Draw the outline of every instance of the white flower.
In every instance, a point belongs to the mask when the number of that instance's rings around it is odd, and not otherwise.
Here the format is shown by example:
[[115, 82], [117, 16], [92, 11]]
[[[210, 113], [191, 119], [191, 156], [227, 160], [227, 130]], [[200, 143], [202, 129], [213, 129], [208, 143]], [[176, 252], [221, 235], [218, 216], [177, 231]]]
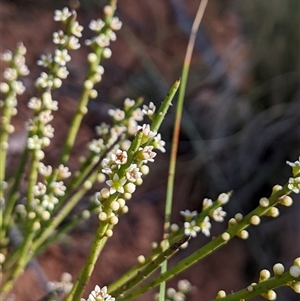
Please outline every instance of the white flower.
[[201, 222], [199, 226], [200, 226], [202, 232], [205, 236], [209, 236], [210, 234], [211, 224], [209, 220], [209, 218], [207, 215], [202, 222]]
[[195, 221], [194, 220], [190, 222], [185, 222], [184, 225], [185, 230], [184, 231], [185, 235], [188, 236], [196, 237], [198, 232], [201, 230], [199, 226], [197, 226]]
[[110, 126], [104, 122], [101, 123], [101, 124], [95, 127], [96, 133], [100, 136], [102, 136], [108, 134]]
[[35, 186], [34, 184], [33, 191], [34, 195], [36, 196], [40, 196], [46, 193], [46, 185], [40, 182], [38, 182]]
[[28, 137], [27, 141], [27, 145], [28, 149], [34, 150], [32, 149], [39, 150], [40, 150], [42, 145], [42, 140], [36, 135], [35, 135], [31, 137]]
[[299, 156], [299, 160], [294, 162], [286, 161], [287, 164], [292, 167], [293, 175], [294, 177], [300, 173], [300, 158]]
[[132, 113], [132, 118], [133, 118], [137, 121], [142, 121], [144, 117], [144, 115], [141, 109], [140, 108], [136, 108]]
[[67, 46], [70, 49], [75, 50], [80, 48], [80, 46], [79, 39], [74, 36], [70, 36], [69, 39]]
[[157, 133], [158, 132], [152, 131], [151, 132], [150, 125], [148, 124], [143, 124], [143, 126], [138, 126], [138, 131], [141, 131], [143, 134], [143, 136], [149, 139], [153, 138]]
[[58, 167], [58, 172], [57, 176], [59, 179], [63, 179], [67, 178], [71, 176], [71, 172], [70, 172], [68, 167], [61, 164]]
[[190, 221], [196, 216], [198, 215], [198, 212], [197, 211], [193, 211], [191, 212], [190, 210], [186, 210], [184, 211], [180, 211], [180, 215], [182, 215], [184, 217], [185, 221], [189, 222]]
[[160, 133], [155, 137], [154, 138], [154, 142], [153, 140], [152, 144], [154, 147], [155, 148], [159, 150], [164, 153], [165, 152], [166, 152], [165, 148], [164, 147], [166, 143], [161, 139], [161, 135]]
[[50, 124], [48, 124], [44, 126], [43, 130], [43, 134], [45, 137], [52, 138], [54, 137], [54, 129], [52, 125]]
[[118, 17], [113, 17], [111, 21], [110, 26], [112, 30], [117, 30], [121, 29], [122, 25], [122, 23], [119, 19]]
[[57, 181], [59, 182], [55, 182], [51, 183], [51, 187], [54, 194], [58, 196], [63, 196], [65, 193], [66, 187], [62, 181]]
[[13, 56], [11, 51], [10, 50], [6, 50], [5, 52], [1, 54], [1, 57], [0, 57], [2, 61], [9, 62], [12, 60]]
[[23, 94], [24, 90], [25, 92], [25, 87], [21, 81], [15, 81], [12, 83], [12, 87], [15, 92], [19, 95]]
[[149, 106], [145, 105], [143, 105], [143, 108], [142, 112], [146, 115], [150, 116], [150, 117], [155, 113], [156, 109], [156, 107], [152, 101], [151, 103], [150, 101]]
[[300, 191], [300, 177], [296, 177], [298, 178], [289, 178], [288, 184], [288, 188], [291, 190], [295, 193], [299, 193]]
[[38, 87], [45, 88], [50, 87], [50, 89], [53, 85], [53, 80], [51, 75], [50, 77], [47, 73], [43, 72], [42, 72], [36, 81], [36, 86]]
[[132, 181], [130, 182], [134, 182], [138, 179], [141, 178], [142, 174], [139, 170], [139, 169], [136, 164], [131, 164], [129, 168], [128, 168], [126, 172], [126, 176], [127, 180]]
[[58, 199], [55, 196], [51, 195], [44, 195], [42, 201], [41, 205], [46, 209], [53, 210], [54, 206], [58, 203]]
[[90, 25], [89, 23], [89, 28], [92, 30], [96, 32], [100, 32], [102, 28], [103, 28], [105, 24], [103, 20], [99, 19], [95, 20], [91, 20]]
[[113, 110], [114, 109], [109, 109], [108, 112], [109, 115], [113, 117], [114, 120], [119, 121], [123, 120], [125, 117], [125, 113], [124, 111], [119, 109]]
[[62, 66], [65, 66], [66, 63], [71, 60], [71, 56], [68, 53], [67, 49], [63, 49], [61, 50], [57, 49], [55, 50], [54, 61], [57, 63]]
[[72, 34], [78, 37], [81, 37], [82, 35], [83, 26], [80, 25], [78, 21], [75, 21], [71, 29]]
[[13, 69], [9, 67], [5, 69], [3, 73], [3, 76], [6, 80], [11, 81], [16, 79], [18, 75], [17, 72], [17, 70], [15, 69]]
[[205, 198], [203, 201], [202, 207], [203, 209], [204, 210], [210, 207], [212, 204], [213, 203], [211, 199]]
[[55, 75], [59, 78], [63, 79], [67, 78], [67, 77], [69, 73], [69, 72], [65, 66], [60, 66], [62, 67], [59, 67], [56, 71]]
[[104, 150], [104, 144], [103, 139], [99, 138], [101, 139], [94, 139], [90, 142], [88, 146], [89, 150], [93, 152], [98, 154], [100, 153], [103, 148]]
[[126, 110], [132, 107], [133, 105], [134, 107], [135, 101], [135, 100], [128, 98], [127, 97], [124, 101], [124, 107]]
[[139, 148], [138, 157], [140, 159], [143, 161], [148, 162], [154, 162], [154, 158], [157, 154], [156, 153], [151, 150], [153, 150], [153, 146], [146, 146], [143, 148]]
[[61, 10], [55, 10], [54, 20], [56, 21], [60, 21], [64, 22], [65, 21], [72, 15], [68, 8], [66, 7]]
[[107, 292], [107, 288], [105, 285], [102, 289], [97, 285], [96, 285], [93, 291], [90, 293], [88, 298], [87, 301], [115, 301], [115, 298], [108, 294]]
[[224, 220], [225, 215], [226, 217], [226, 212], [224, 211], [222, 207], [219, 207], [216, 209], [210, 214], [213, 219], [218, 222], [223, 222]]
[[53, 33], [53, 37], [52, 39], [54, 44], [63, 45], [66, 43], [68, 37], [66, 36], [62, 30], [60, 30], [58, 31]]
[[40, 59], [37, 61], [37, 65], [42, 66], [47, 68], [48, 67], [49, 67], [53, 60], [52, 55], [50, 54], [46, 55], [42, 54]]
[[47, 111], [43, 111], [39, 113], [38, 117], [41, 123], [46, 124], [52, 121], [53, 117], [52, 112], [49, 110], [45, 110]]
[[33, 98], [30, 98], [28, 103], [28, 107], [33, 110], [38, 111], [41, 109], [42, 103], [40, 99], [35, 97], [31, 97]]
[[106, 183], [109, 187], [110, 185], [110, 194], [113, 194], [117, 192], [122, 193], [124, 193], [124, 184], [126, 183], [126, 179], [124, 177], [120, 179], [119, 178], [118, 174], [114, 174], [113, 179], [111, 180], [106, 181]]
[[114, 163], [122, 165], [125, 164], [127, 161], [127, 152], [125, 151], [120, 150], [122, 149], [117, 149], [116, 151], [111, 153], [111, 161], [116, 162]]
[[39, 169], [38, 169], [40, 174], [45, 177], [47, 177], [51, 175], [52, 171], [52, 166], [49, 165], [45, 166], [41, 161], [39, 164]]
[[110, 42], [109, 37], [104, 34], [101, 34], [99, 35], [94, 38], [93, 39], [94, 42], [99, 46], [103, 48], [109, 46]]

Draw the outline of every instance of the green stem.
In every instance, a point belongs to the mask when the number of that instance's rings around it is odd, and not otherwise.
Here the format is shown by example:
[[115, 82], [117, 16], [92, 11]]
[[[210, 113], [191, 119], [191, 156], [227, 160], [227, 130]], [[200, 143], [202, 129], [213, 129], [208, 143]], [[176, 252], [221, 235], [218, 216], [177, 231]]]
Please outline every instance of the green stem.
[[271, 207], [275, 206], [278, 201], [279, 196], [280, 197], [288, 194], [292, 191], [288, 190], [287, 183], [283, 188], [270, 196], [269, 201], [269, 206], [265, 207], [258, 207], [251, 212], [246, 216], [238, 223], [231, 226], [225, 231], [229, 236], [224, 241], [224, 233], [220, 235], [192, 254], [175, 265], [166, 272], [160, 275], [154, 280], [143, 285], [139, 288], [134, 291], [129, 295], [122, 301], [129, 301], [159, 285], [161, 282], [166, 281], [177, 275], [193, 265], [201, 259], [207, 256], [220, 247], [225, 244], [242, 230], [246, 228], [250, 225], [250, 220], [253, 215], [261, 216], [265, 214]]
[[111, 292], [115, 296], [119, 296], [120, 299], [125, 300], [126, 300], [127, 292], [133, 287], [137, 284], [141, 282], [156, 270], [162, 263], [163, 262], [171, 258], [179, 249], [181, 245], [182, 245], [190, 239], [191, 238], [186, 236], [182, 238], [177, 242], [173, 244], [167, 249], [154, 259], [147, 265], [142, 268], [137, 272], [136, 276], [126, 283], [120, 288], [115, 291]]
[[273, 290], [279, 287], [284, 286], [288, 283], [295, 280], [298, 281], [300, 280], [300, 277], [296, 278], [292, 277], [289, 272], [284, 272], [281, 276], [275, 277], [270, 278], [262, 282], [258, 283], [254, 285], [250, 285], [245, 289], [229, 294], [228, 296], [215, 299], [211, 300], [212, 301], [231, 301], [244, 300], [252, 298], [261, 295], [265, 293], [269, 290]]
[[97, 260], [108, 238], [105, 234], [108, 227], [108, 223], [100, 223], [100, 226], [98, 227], [92, 247], [85, 265], [81, 271], [75, 284], [65, 300], [66, 301], [75, 301], [80, 300], [82, 294], [88, 281], [90, 278], [95, 266]]

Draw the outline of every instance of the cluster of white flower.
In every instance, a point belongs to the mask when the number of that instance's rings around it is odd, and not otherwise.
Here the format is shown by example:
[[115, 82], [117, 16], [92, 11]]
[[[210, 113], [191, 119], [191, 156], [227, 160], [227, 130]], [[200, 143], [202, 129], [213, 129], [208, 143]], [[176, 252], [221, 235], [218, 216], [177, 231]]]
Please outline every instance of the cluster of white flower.
[[[187, 297], [187, 295], [191, 292], [192, 288], [192, 286], [190, 282], [188, 280], [184, 279], [177, 282], [177, 291], [176, 289], [171, 287], [169, 288], [167, 288], [165, 301], [185, 301]], [[159, 295], [157, 294], [156, 293], [155, 299], [156, 301], [159, 299]]]
[[100, 288], [97, 284], [94, 289], [89, 295], [88, 299], [81, 298], [81, 301], [115, 301], [115, 298], [108, 294], [107, 291], [107, 287], [105, 286], [102, 288]]
[[299, 160], [295, 161], [296, 162], [291, 162], [287, 161], [286, 163], [290, 166], [292, 167], [293, 178], [289, 178], [288, 184], [288, 188], [295, 193], [299, 193], [300, 191], [300, 158], [299, 156]]
[[[200, 230], [205, 236], [209, 236], [211, 227], [210, 219], [209, 217], [213, 219], [218, 222], [223, 222], [226, 215], [226, 213], [221, 206], [218, 207], [209, 211], [209, 216], [205, 216], [205, 217], [197, 222], [195, 218], [197, 217], [198, 213], [197, 211], [189, 211], [191, 210], [180, 211], [180, 214], [185, 218], [184, 227], [184, 232], [186, 236], [196, 237]], [[213, 205], [213, 201], [211, 199], [205, 198], [202, 205], [203, 210], [209, 209]], [[219, 196], [217, 202], [220, 204], [219, 199], [225, 199], [225, 194], [227, 197], [227, 202], [229, 198], [228, 195], [224, 193]]]

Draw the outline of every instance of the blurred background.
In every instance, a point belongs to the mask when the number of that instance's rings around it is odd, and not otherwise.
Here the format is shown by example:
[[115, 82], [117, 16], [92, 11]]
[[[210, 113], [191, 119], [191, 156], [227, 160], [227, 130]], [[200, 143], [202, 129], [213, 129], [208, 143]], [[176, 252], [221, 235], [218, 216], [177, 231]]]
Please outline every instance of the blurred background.
[[[227, 220], [238, 212], [245, 214], [256, 207], [260, 198], [269, 195], [274, 184], [285, 184], [292, 170], [285, 162], [298, 160], [300, 147], [300, 79], [299, 75], [300, 25], [300, 4], [298, 0], [279, 1], [255, 0], [211, 0], [208, 4], [197, 38], [188, 80], [179, 146], [174, 201], [173, 222], [182, 223], [179, 210], [201, 210], [203, 197], [216, 198], [219, 193], [233, 190], [231, 201], [226, 206]], [[173, 82], [180, 76], [190, 30], [199, 2], [190, 0], [128, 0], [118, 2], [117, 14], [124, 24], [117, 34], [117, 41], [111, 45], [113, 57], [103, 63], [106, 75], [97, 87], [99, 97], [89, 103], [90, 112], [84, 121], [70, 164], [74, 171], [78, 165], [78, 158], [86, 142], [94, 136], [94, 127], [107, 119], [107, 109], [121, 106], [126, 97], [135, 98], [144, 95], [146, 104], [151, 101], [159, 105]], [[300, 245], [299, 236], [299, 196], [294, 196], [293, 209], [280, 207], [280, 216], [275, 219], [265, 218], [259, 227], [249, 229], [250, 237], [247, 241], [234, 240], [169, 283], [174, 287], [179, 279], [187, 278], [195, 287], [188, 301], [207, 300], [214, 298], [218, 290], [235, 291], [258, 279], [259, 271], [264, 268], [271, 270], [275, 263], [280, 262], [289, 267], [299, 254]], [[41, 71], [35, 64], [41, 53], [53, 52], [52, 33], [60, 27], [53, 22], [53, 10], [68, 6], [78, 8], [78, 20], [84, 27], [84, 39], [92, 36], [88, 28], [89, 20], [102, 17], [102, 7], [108, 2], [100, 0], [72, 1], [55, 1], [15, 0], [0, 2], [1, 16], [1, 51], [14, 49], [17, 42], [23, 41], [28, 50], [26, 57], [31, 74], [24, 79], [27, 94], [20, 98], [19, 113], [14, 121], [16, 128], [10, 142], [9, 167], [16, 166], [26, 138], [24, 122], [29, 115], [26, 105], [29, 98], [35, 93], [34, 80]], [[123, 216], [96, 270], [88, 290], [96, 284], [106, 285], [123, 273], [135, 262], [137, 255], [149, 252], [151, 242], [161, 240], [169, 157], [176, 101], [161, 129], [162, 137], [167, 143], [167, 153], [157, 155], [157, 161], [151, 164], [151, 172], [130, 203], [129, 215]], [[16, 300], [37, 300], [45, 294], [45, 280], [58, 280], [61, 273], [65, 271], [77, 274], [88, 251], [97, 221], [96, 217], [51, 248], [39, 258], [39, 265], [28, 269], [14, 290]], [[63, 88], [53, 94], [61, 106], [55, 117], [56, 137], [47, 151], [46, 164], [55, 164], [60, 152], [61, 142], [71, 120], [85, 75], [87, 48], [83, 47], [73, 53], [69, 68], [70, 74]], [[210, 239], [199, 234], [186, 250], [180, 252], [170, 265], [195, 250]], [[278, 300], [298, 300], [296, 294], [286, 287], [278, 290]], [[216, 235], [226, 228], [225, 223], [213, 223], [212, 235]], [[137, 300], [154, 300], [151, 293]], [[264, 300], [259, 297], [253, 300]]]

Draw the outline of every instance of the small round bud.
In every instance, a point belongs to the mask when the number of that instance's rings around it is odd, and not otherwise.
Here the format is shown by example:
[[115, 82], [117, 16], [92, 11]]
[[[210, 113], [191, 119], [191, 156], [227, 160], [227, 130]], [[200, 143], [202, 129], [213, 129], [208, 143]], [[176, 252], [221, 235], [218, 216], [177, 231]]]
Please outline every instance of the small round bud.
[[289, 196], [284, 196], [284, 197], [279, 199], [279, 203], [284, 206], [288, 207], [292, 205], [293, 203], [293, 201], [291, 197]]
[[186, 242], [180, 246], [180, 249], [186, 249], [188, 246], [189, 242], [188, 241]]
[[6, 126], [7, 133], [8, 132], [10, 134], [14, 132], [15, 128], [13, 125], [9, 124]]
[[291, 288], [297, 293], [299, 294], [300, 292], [300, 281], [296, 281], [291, 284]]
[[237, 222], [235, 218], [230, 218], [228, 222], [228, 225], [231, 226], [236, 224]]
[[106, 179], [105, 175], [103, 173], [99, 173], [97, 177], [97, 181], [100, 183], [104, 183], [104, 182]]
[[137, 258], [137, 260], [139, 264], [143, 264], [145, 261], [145, 257], [143, 255], [139, 255]]
[[253, 215], [250, 219], [250, 223], [253, 225], [259, 225], [260, 223], [260, 217], [256, 215]]
[[152, 242], [151, 245], [152, 249], [156, 249], [158, 247], [158, 243], [156, 242]]
[[98, 216], [99, 220], [102, 221], [108, 220], [107, 219], [107, 214], [104, 212], [100, 212]]
[[86, 80], [84, 83], [84, 87], [89, 90], [91, 90], [93, 87], [94, 86], [92, 81], [90, 80]]
[[110, 193], [108, 188], [102, 188], [100, 192], [101, 197], [104, 199], [105, 199], [109, 198], [110, 194]]
[[34, 212], [29, 212], [28, 215], [28, 219], [32, 220], [35, 219], [36, 215], [36, 213]]
[[94, 53], [89, 53], [87, 57], [89, 63], [95, 63], [97, 60], [98, 59], [96, 54]]
[[42, 212], [41, 216], [42, 220], [46, 221], [50, 219], [51, 215], [50, 212], [45, 210], [45, 211]]
[[268, 198], [264, 197], [260, 199], [259, 204], [260, 206], [264, 208], [269, 206], [269, 202]]
[[135, 183], [137, 186], [141, 186], [143, 183], [143, 179], [142, 178], [138, 178]]
[[103, 53], [103, 58], [106, 58], [107, 59], [111, 57], [112, 53], [111, 49], [109, 48], [104, 48]]
[[147, 165], [142, 165], [140, 169], [140, 171], [141, 171], [143, 175], [147, 175], [148, 174], [150, 169], [149, 168]]
[[259, 282], [265, 281], [265, 280], [269, 279], [271, 275], [269, 271], [265, 269], [261, 270], [259, 278]]
[[132, 198], [132, 194], [128, 192], [125, 192], [124, 195], [123, 195], [126, 200], [130, 200]]
[[299, 266], [300, 268], [300, 257], [296, 258], [294, 261], [294, 265]]
[[36, 231], [40, 229], [41, 227], [41, 226], [40, 222], [37, 222], [37, 221], [33, 223], [33, 228], [32, 226], [34, 232], [35, 231]]
[[90, 94], [89, 94], [91, 99], [95, 99], [98, 95], [98, 94], [97, 90], [93, 89], [91, 91], [90, 89]]
[[110, 204], [110, 208], [114, 211], [118, 211], [120, 207], [120, 205], [118, 201], [114, 201]]
[[45, 154], [42, 150], [38, 150], [35, 152], [36, 158], [37, 160], [41, 160], [44, 159], [45, 155]]
[[300, 267], [295, 265], [294, 265], [290, 267], [289, 272], [292, 277], [296, 278], [300, 276]]
[[179, 230], [179, 226], [177, 224], [173, 223], [170, 227], [171, 232], [175, 233], [176, 232]]
[[279, 215], [279, 209], [276, 207], [271, 207], [266, 213], [265, 215], [271, 217], [275, 218], [276, 217]]
[[103, 9], [104, 14], [107, 15], [112, 15], [114, 12], [114, 10], [112, 6], [108, 5], [106, 5]]
[[226, 297], [226, 292], [224, 290], [220, 290], [221, 291], [218, 291], [216, 298], [219, 299], [217, 298], [222, 298]]
[[80, 108], [80, 112], [84, 115], [87, 114], [88, 110], [86, 106]]
[[90, 189], [92, 186], [92, 182], [88, 180], [87, 180], [83, 183], [83, 187], [86, 189]]
[[120, 208], [124, 207], [125, 203], [125, 200], [122, 198], [121, 198], [117, 199], [117, 200], [119, 204]]
[[284, 272], [284, 266], [280, 263], [278, 263], [273, 266], [273, 271], [275, 276], [279, 276], [283, 274]]
[[62, 80], [59, 78], [54, 78], [53, 81], [53, 87], [56, 88], [60, 88], [62, 84]]
[[118, 217], [116, 216], [111, 216], [110, 218], [110, 222], [112, 225], [116, 225], [118, 222]]
[[223, 205], [227, 203], [229, 200], [229, 195], [226, 193], [221, 193], [218, 197], [217, 201], [219, 204], [223, 204]]
[[268, 300], [276, 300], [277, 296], [276, 292], [274, 290], [270, 290], [265, 294], [262, 295]]
[[250, 293], [253, 291], [253, 287], [254, 286], [250, 285], [246, 287], [246, 290]]
[[230, 234], [226, 232], [224, 232], [221, 237], [223, 237], [221, 238], [225, 241], [228, 241], [230, 238]]
[[135, 184], [131, 183], [127, 183], [124, 188], [126, 192], [131, 193], [131, 194], [134, 193], [134, 192], [136, 188]]
[[114, 232], [110, 229], [108, 229], [107, 231], [106, 229], [105, 235], [108, 237], [112, 237], [113, 233]]
[[273, 194], [281, 190], [282, 190], [283, 187], [280, 185], [276, 185], [274, 186], [273, 186], [272, 190], [272, 194]]
[[0, 264], [2, 264], [5, 260], [5, 255], [2, 253], [0, 253]]
[[243, 230], [241, 231], [236, 235], [242, 239], [247, 239], [249, 236], [249, 232], [247, 230]]
[[241, 213], [237, 213], [234, 217], [238, 223], [239, 222], [243, 219], [243, 214]]
[[81, 215], [84, 220], [88, 220], [90, 218], [91, 214], [89, 210], [84, 210]]
[[185, 279], [181, 279], [183, 280], [179, 280], [177, 286], [179, 290], [180, 291], [185, 294], [189, 293], [191, 291], [192, 287], [191, 283], [187, 280]]
[[122, 212], [123, 214], [128, 213], [129, 209], [127, 205], [126, 205], [122, 207]]

